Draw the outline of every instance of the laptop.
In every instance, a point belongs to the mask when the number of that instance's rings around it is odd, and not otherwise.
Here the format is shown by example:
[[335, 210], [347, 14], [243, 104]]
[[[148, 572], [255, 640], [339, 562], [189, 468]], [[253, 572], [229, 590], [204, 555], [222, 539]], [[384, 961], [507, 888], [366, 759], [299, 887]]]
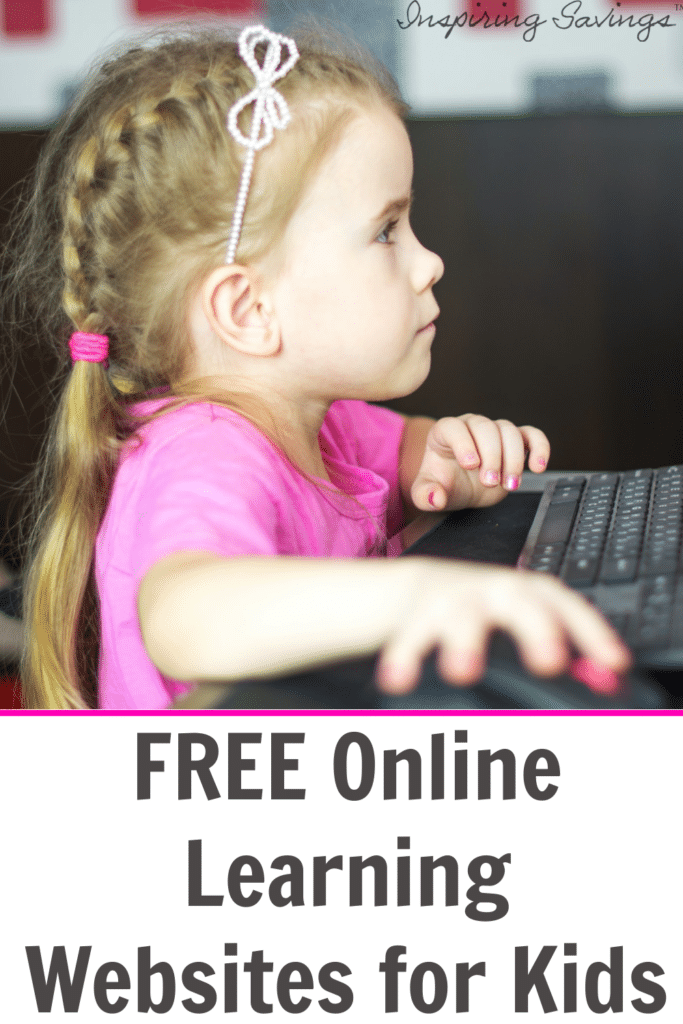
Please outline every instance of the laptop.
[[680, 557], [683, 513], [683, 465], [657, 469], [640, 469], [617, 473], [573, 473], [548, 480], [542, 493], [512, 494], [498, 506], [448, 515], [403, 553], [408, 554], [436, 554], [506, 564], [555, 575], [598, 607], [629, 645], [639, 666], [649, 669], [683, 669], [683, 564]]
[[599, 608], [632, 649], [639, 665], [649, 668], [683, 668], [683, 567], [680, 563], [683, 502], [683, 466], [677, 465], [654, 470], [642, 469], [619, 473], [574, 474], [548, 482], [518, 561], [518, 566], [557, 575]]

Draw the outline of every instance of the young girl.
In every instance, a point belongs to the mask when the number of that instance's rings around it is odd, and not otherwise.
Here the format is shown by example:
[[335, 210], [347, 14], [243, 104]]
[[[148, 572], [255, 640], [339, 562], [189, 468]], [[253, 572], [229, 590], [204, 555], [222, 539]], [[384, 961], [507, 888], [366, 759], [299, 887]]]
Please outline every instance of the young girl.
[[470, 415], [440, 420], [409, 418], [370, 404], [412, 393], [427, 377], [438, 309], [431, 290], [443, 273], [441, 259], [421, 246], [409, 227], [412, 163], [402, 101], [383, 70], [314, 41], [295, 42], [255, 26], [235, 43], [213, 34], [181, 36], [132, 49], [101, 67], [55, 134], [42, 160], [33, 204], [25, 285], [44, 295], [43, 311], [64, 370], [64, 382], [44, 463], [43, 487], [26, 595], [28, 644], [22, 675], [29, 707], [165, 708], [194, 683], [265, 676], [381, 649], [377, 683], [388, 691], [403, 692], [415, 685], [422, 659], [437, 646], [442, 674], [453, 683], [471, 683], [482, 674], [487, 634], [498, 626], [513, 635], [532, 671], [551, 675], [565, 666], [569, 643], [608, 669], [624, 669], [629, 655], [603, 620], [574, 593], [544, 576], [438, 560], [379, 558], [385, 538], [418, 510], [487, 506], [517, 487], [527, 451], [531, 470], [542, 472], [550, 453], [541, 431]]

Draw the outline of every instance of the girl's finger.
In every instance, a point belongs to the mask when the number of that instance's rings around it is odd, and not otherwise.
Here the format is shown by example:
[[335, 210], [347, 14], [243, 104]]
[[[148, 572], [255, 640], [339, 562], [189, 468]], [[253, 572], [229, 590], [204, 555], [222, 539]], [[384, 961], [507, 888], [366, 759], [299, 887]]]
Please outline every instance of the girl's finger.
[[466, 599], [446, 600], [431, 605], [423, 615], [418, 614], [403, 626], [401, 630], [385, 647], [380, 656], [376, 676], [379, 687], [386, 692], [403, 693], [412, 689], [418, 681], [423, 661], [432, 650], [437, 646], [439, 670], [446, 680], [457, 685], [471, 685], [481, 677], [485, 668], [487, 642], [491, 627], [490, 617], [484, 606], [486, 602], [477, 600], [476, 590], [467, 594]]
[[419, 616], [416, 620], [404, 625], [400, 633], [396, 635], [388, 642], [380, 653], [376, 671], [376, 679], [379, 689], [387, 693], [402, 694], [410, 691], [418, 682], [423, 661], [437, 643], [438, 635], [427, 622], [421, 623]]
[[630, 667], [632, 660], [630, 651], [615, 631], [599, 612], [580, 596], [567, 588], [562, 588], [562, 593], [556, 605], [568, 635], [576, 649], [595, 665], [618, 672], [624, 672]]
[[499, 625], [510, 635], [517, 645], [522, 660], [531, 673], [541, 676], [553, 676], [563, 671], [567, 666], [569, 654], [564, 631], [558, 617], [543, 604], [525, 596], [519, 598], [501, 619]]
[[411, 488], [411, 498], [416, 507], [425, 510], [444, 508], [452, 494], [454, 480], [459, 474], [458, 465], [466, 470], [478, 468], [480, 461], [474, 440], [466, 424], [461, 418], [450, 417], [438, 420], [430, 432], [422, 463]]
[[481, 463], [479, 476], [482, 484], [487, 487], [495, 487], [501, 485], [502, 455], [502, 444], [501, 435], [497, 424], [485, 417], [473, 415], [464, 417], [470, 432], [476, 444]]
[[502, 445], [502, 468], [501, 485], [508, 491], [515, 491], [519, 485], [520, 478], [524, 468], [525, 454], [524, 439], [519, 428], [509, 421], [505, 420], [497, 420], [496, 424], [500, 433]]
[[442, 637], [437, 660], [439, 671], [446, 680], [457, 685], [470, 685], [478, 681], [484, 673], [486, 664], [486, 651], [490, 627], [482, 610], [469, 603], [468, 608], [462, 608], [460, 613], [453, 617], [451, 624]]
[[524, 440], [525, 445], [529, 453], [529, 469], [536, 473], [543, 472], [547, 466], [550, 458], [550, 444], [545, 434], [537, 428], [528, 425], [518, 428]]
[[538, 590], [538, 600], [553, 611], [563, 631], [577, 650], [595, 664], [619, 672], [625, 671], [631, 664], [630, 652], [618, 635], [600, 613], [581, 596], [556, 580], [539, 574], [533, 581]]
[[476, 468], [480, 463], [480, 458], [475, 441], [466, 422], [466, 417], [445, 417], [436, 422], [430, 438], [430, 445], [437, 455], [446, 458], [455, 458], [461, 467], [468, 469]]

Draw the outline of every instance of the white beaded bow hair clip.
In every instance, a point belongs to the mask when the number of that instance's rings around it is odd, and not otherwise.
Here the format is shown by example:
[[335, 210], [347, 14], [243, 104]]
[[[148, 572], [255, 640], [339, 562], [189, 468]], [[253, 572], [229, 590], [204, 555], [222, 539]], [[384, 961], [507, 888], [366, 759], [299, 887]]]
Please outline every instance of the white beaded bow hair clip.
[[[246, 27], [241, 33], [238, 44], [240, 55], [252, 72], [256, 81], [256, 87], [233, 105], [228, 114], [227, 127], [233, 138], [248, 151], [243, 165], [227, 250], [227, 265], [233, 264], [238, 245], [256, 151], [262, 149], [272, 141], [275, 128], [282, 129], [290, 122], [290, 112], [284, 97], [273, 88], [273, 83], [287, 74], [300, 57], [294, 40], [290, 38], [271, 31], [261, 25]], [[249, 137], [244, 136], [238, 126], [238, 117], [242, 110], [253, 102], [254, 108]], [[255, 52], [256, 46], [263, 42], [267, 43], [263, 64], [259, 65]], [[283, 44], [287, 47], [289, 56], [281, 62]]]

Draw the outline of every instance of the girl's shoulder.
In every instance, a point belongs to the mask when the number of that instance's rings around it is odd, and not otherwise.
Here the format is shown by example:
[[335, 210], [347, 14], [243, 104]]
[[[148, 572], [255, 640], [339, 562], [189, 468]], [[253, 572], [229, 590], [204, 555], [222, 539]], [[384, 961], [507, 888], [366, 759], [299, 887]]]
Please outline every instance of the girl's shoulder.
[[[212, 459], [220, 452], [223, 459], [229, 454], [232, 461], [249, 460], [254, 468], [272, 469], [287, 461], [276, 443], [265, 434], [246, 416], [226, 406], [198, 401], [165, 409], [173, 401], [167, 397], [144, 400], [131, 407], [131, 414], [141, 422], [124, 447], [121, 461], [139, 464], [147, 459], [170, 461], [184, 453], [192, 453], [198, 464]], [[321, 427], [321, 442], [326, 453], [339, 461], [371, 468], [380, 452], [391, 453], [398, 450], [405, 421], [397, 412], [358, 400], [338, 400], [332, 404]]]
[[231, 408], [206, 401], [189, 401], [173, 406], [175, 399], [167, 396], [139, 401], [130, 407], [130, 411], [135, 417], [145, 420], [149, 417], [154, 417], [144, 426], [163, 425], [166, 429], [170, 423], [175, 425], [206, 422], [213, 422], [217, 419], [232, 421], [238, 420], [249, 422], [243, 415]]
[[197, 401], [173, 407], [164, 412], [173, 400], [161, 398], [142, 401], [131, 407], [131, 415], [141, 423], [131, 438], [127, 447], [127, 454], [142, 447], [148, 452], [157, 451], [181, 441], [198, 444], [231, 435], [237, 444], [241, 439], [241, 445], [263, 447], [267, 440], [248, 418], [233, 409], [213, 403]]
[[[270, 493], [277, 488], [281, 473], [276, 454], [267, 439], [243, 416], [228, 408], [205, 402], [196, 402], [166, 409], [170, 399], [138, 402], [130, 411], [140, 422], [122, 448], [113, 482], [108, 518], [115, 522], [158, 501], [182, 506], [193, 494], [202, 493], [205, 503], [211, 493], [216, 499], [235, 489], [236, 480], [245, 492]], [[226, 488], [226, 481], [231, 481], [231, 488]]]
[[[182, 434], [190, 432], [236, 432], [253, 443], [270, 445], [270, 441], [247, 416], [231, 408], [213, 403], [200, 401], [183, 404], [164, 412], [165, 407], [173, 401], [167, 397], [141, 401], [130, 408], [132, 415], [143, 422], [135, 432], [138, 439], [143, 439], [148, 443], [165, 444]], [[323, 423], [322, 432], [349, 442], [370, 434], [387, 433], [392, 434], [401, 429], [403, 424], [402, 416], [394, 411], [359, 400], [343, 399], [332, 403]]]

